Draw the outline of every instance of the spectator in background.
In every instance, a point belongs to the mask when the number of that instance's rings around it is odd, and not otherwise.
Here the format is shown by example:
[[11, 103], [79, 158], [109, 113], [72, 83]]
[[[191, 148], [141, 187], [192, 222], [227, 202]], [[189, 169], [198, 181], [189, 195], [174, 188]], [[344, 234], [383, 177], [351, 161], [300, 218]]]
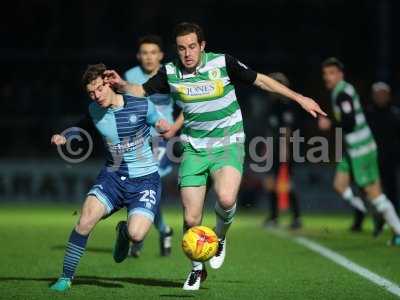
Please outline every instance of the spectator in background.
[[400, 109], [394, 105], [392, 98], [390, 86], [383, 82], [377, 82], [372, 85], [371, 93], [372, 102], [367, 111], [367, 117], [378, 147], [378, 156], [382, 185], [384, 191], [393, 204], [397, 212], [399, 212], [399, 204], [397, 198], [397, 168], [399, 160], [400, 146]]
[[[273, 149], [266, 149], [266, 151], [272, 150], [273, 163], [272, 168], [265, 178], [264, 187], [270, 201], [270, 214], [266, 219], [264, 225], [267, 227], [274, 227], [278, 225], [279, 209], [287, 209], [286, 201], [292, 212], [292, 221], [290, 225], [290, 229], [297, 229], [301, 228], [300, 213], [300, 208], [298, 198], [294, 190], [293, 183], [291, 179], [292, 167], [292, 159], [290, 143], [290, 137], [295, 128], [296, 120], [295, 108], [292, 102], [288, 99], [280, 95], [273, 93], [271, 96], [270, 106], [268, 110], [267, 130], [267, 136], [273, 136]], [[289, 79], [282, 73], [270, 73], [269, 76], [289, 88]], [[281, 142], [282, 137], [284, 142]]]

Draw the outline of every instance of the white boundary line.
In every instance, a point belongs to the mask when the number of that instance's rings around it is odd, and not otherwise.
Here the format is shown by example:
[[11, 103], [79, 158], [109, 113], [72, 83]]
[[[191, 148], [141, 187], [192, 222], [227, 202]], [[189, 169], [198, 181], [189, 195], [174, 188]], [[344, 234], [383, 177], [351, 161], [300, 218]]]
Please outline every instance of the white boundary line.
[[280, 237], [288, 238], [303, 246], [312, 251], [317, 253], [322, 256], [330, 260], [352, 272], [357, 274], [375, 284], [383, 288], [398, 297], [400, 297], [400, 286], [397, 284], [355, 263], [343, 256], [315, 242], [304, 237], [292, 237], [284, 231], [278, 230], [270, 230], [268, 231]]

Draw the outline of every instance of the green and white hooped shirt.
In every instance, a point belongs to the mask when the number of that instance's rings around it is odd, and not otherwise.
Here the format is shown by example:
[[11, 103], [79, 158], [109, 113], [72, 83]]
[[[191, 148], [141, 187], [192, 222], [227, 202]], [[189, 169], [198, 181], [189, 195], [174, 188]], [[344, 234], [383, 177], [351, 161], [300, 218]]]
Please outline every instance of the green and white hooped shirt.
[[231, 56], [223, 54], [202, 53], [201, 62], [193, 74], [185, 73], [179, 62], [170, 62], [143, 86], [147, 94], [160, 93], [169, 93], [183, 111], [185, 121], [180, 139], [191, 144], [194, 149], [214, 148], [237, 143], [244, 143], [245, 137], [242, 116], [235, 92], [235, 83], [240, 82], [247, 84], [252, 84], [258, 74]]
[[359, 96], [353, 86], [345, 81], [340, 81], [336, 86], [332, 92], [332, 103], [335, 120], [342, 126], [344, 133], [345, 148], [350, 157], [355, 159], [377, 151], [377, 147], [373, 135], [367, 122], [361, 105]]

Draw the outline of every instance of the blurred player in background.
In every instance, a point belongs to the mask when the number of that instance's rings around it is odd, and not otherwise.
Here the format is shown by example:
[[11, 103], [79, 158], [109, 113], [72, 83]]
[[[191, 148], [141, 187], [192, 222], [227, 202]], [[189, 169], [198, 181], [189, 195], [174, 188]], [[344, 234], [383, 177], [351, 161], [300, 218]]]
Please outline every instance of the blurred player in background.
[[[148, 35], [139, 39], [138, 46], [137, 60], [141, 64], [129, 70], [125, 73], [125, 78], [127, 82], [135, 84], [144, 84], [148, 79], [156, 74], [160, 68], [162, 59], [164, 55], [162, 49], [162, 41], [160, 37], [155, 35]], [[153, 127], [151, 132], [153, 137], [152, 142], [153, 151], [159, 163], [159, 173], [161, 178], [172, 172], [172, 163], [169, 159], [167, 153], [167, 141], [160, 136]], [[167, 256], [171, 254], [172, 236], [173, 232], [170, 226], [166, 224], [162, 214], [160, 205], [159, 210], [155, 216], [154, 220], [154, 224], [159, 233], [160, 251], [160, 256]], [[157, 110], [161, 113], [168, 122], [173, 123], [173, 104], [172, 100], [168, 94], [153, 94], [148, 98], [155, 106]], [[143, 243], [135, 244], [130, 247], [130, 256], [138, 257], [143, 246]]]
[[397, 198], [397, 179], [398, 181], [397, 170], [399, 161], [400, 145], [400, 109], [393, 103], [390, 85], [383, 82], [377, 82], [372, 85], [371, 94], [372, 102], [367, 111], [367, 118], [376, 141], [378, 148], [378, 158], [383, 189], [385, 193], [392, 202], [397, 212], [399, 211], [399, 204]]
[[[75, 135], [81, 133], [83, 129], [87, 131], [94, 126], [102, 137], [107, 149], [107, 157], [105, 165], [98, 176], [83, 205], [81, 215], [77, 224], [70, 234], [64, 259], [62, 276], [50, 288], [61, 293], [70, 289], [76, 269], [85, 251], [89, 235], [99, 221], [124, 207], [129, 211], [127, 221], [120, 221], [117, 226], [117, 237], [114, 248], [113, 255], [115, 262], [120, 263], [128, 256], [129, 242], [139, 243], [143, 241], [158, 211], [161, 191], [161, 184], [158, 172], [158, 164], [152, 153], [150, 146], [150, 126], [156, 127], [160, 131], [164, 132], [170, 128], [169, 124], [157, 111], [151, 101], [127, 95], [116, 94], [112, 89], [109, 84], [104, 82], [102, 76], [106, 68], [104, 64], [90, 65], [83, 76], [83, 84], [89, 96], [94, 101], [89, 105], [87, 116], [78, 123], [69, 133]], [[68, 136], [57, 134], [51, 138], [51, 144], [62, 145], [66, 144]]]
[[[376, 143], [365, 118], [359, 97], [353, 86], [348, 83], [344, 80], [344, 66], [337, 58], [329, 58], [322, 63], [322, 75], [327, 89], [331, 91], [331, 97], [335, 121], [342, 128], [344, 140], [343, 144], [344, 152], [341, 162], [338, 163], [334, 181], [334, 189], [345, 199], [354, 205], [355, 201], [355, 197], [350, 187], [351, 179], [362, 189], [368, 199], [392, 229], [394, 233], [392, 240], [392, 245], [400, 246], [400, 221], [391, 202], [382, 191], [380, 181]], [[329, 119], [320, 118], [319, 124], [321, 129], [329, 129], [331, 126]], [[359, 209], [366, 210], [365, 207], [360, 205]]]
[[[121, 91], [138, 96], [150, 95], [158, 93], [170, 93], [182, 110], [181, 114], [166, 136], [170, 136], [183, 126], [181, 138], [185, 144], [183, 158], [180, 167], [179, 182], [184, 213], [184, 230], [201, 224], [208, 177], [212, 177], [217, 197], [215, 208], [216, 218], [216, 232], [219, 238], [219, 246], [216, 254], [210, 261], [210, 266], [218, 270], [224, 262], [226, 251], [226, 235], [236, 212], [236, 200], [242, 176], [244, 156], [244, 134], [241, 110], [236, 97], [235, 84], [240, 83], [256, 86], [264, 90], [279, 93], [295, 101], [314, 117], [324, 113], [316, 102], [293, 91], [268, 76], [254, 71], [230, 55], [205, 52], [205, 40], [202, 28], [195, 23], [181, 23], [176, 26], [174, 34], [179, 59], [167, 64], [143, 85], [128, 84], [113, 70], [105, 72], [105, 79]], [[198, 290], [201, 282], [208, 276], [203, 262], [192, 261], [192, 267], [183, 286], [184, 290]]]
[[[296, 118], [295, 109], [292, 102], [286, 97], [276, 94], [271, 94], [271, 100], [269, 104], [268, 117], [268, 131], [267, 136], [272, 136], [274, 142], [273, 149], [266, 149], [266, 151], [273, 151], [272, 155], [273, 161], [272, 169], [267, 175], [264, 186], [267, 192], [270, 203], [270, 215], [265, 221], [265, 226], [270, 227], [274, 227], [278, 225], [279, 210], [283, 208], [286, 209], [289, 205], [293, 216], [292, 222], [289, 227], [292, 229], [297, 229], [301, 228], [300, 209], [298, 199], [294, 189], [293, 182], [290, 178], [292, 174], [292, 159], [290, 143], [290, 137], [295, 127]], [[271, 73], [269, 76], [289, 88], [289, 79], [282, 73]], [[280, 143], [282, 138], [285, 143]]]

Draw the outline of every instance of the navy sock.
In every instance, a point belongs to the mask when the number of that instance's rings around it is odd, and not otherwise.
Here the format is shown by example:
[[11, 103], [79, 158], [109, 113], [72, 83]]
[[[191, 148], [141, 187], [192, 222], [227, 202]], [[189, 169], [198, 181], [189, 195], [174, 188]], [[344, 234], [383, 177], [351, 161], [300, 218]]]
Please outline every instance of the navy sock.
[[157, 229], [161, 235], [165, 234], [167, 231], [167, 226], [165, 223], [163, 216], [161, 212], [161, 208], [160, 207], [156, 214], [154, 220], [154, 224]]
[[65, 254], [64, 258], [63, 269], [63, 275], [61, 276], [72, 279], [74, 275], [76, 269], [82, 256], [83, 256], [88, 238], [88, 235], [85, 236], [80, 234], [73, 229], [70, 235]]

